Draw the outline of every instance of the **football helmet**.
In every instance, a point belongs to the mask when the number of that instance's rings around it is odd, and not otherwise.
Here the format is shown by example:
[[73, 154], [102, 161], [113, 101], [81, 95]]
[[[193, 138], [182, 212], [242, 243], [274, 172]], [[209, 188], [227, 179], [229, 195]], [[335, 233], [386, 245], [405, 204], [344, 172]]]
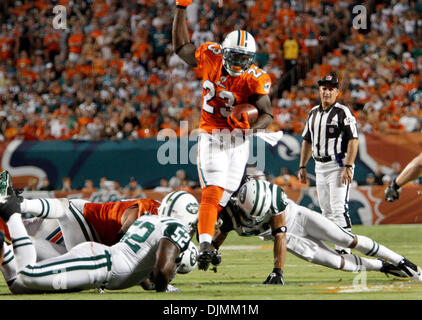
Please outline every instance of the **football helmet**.
[[196, 226], [198, 218], [199, 203], [193, 195], [187, 192], [183, 191], [176, 191], [168, 194], [162, 201], [158, 211], [158, 216], [172, 217], [181, 220], [188, 229], [191, 234], [196, 230]]
[[191, 241], [188, 248], [181, 255], [181, 260], [177, 268], [177, 273], [182, 274], [186, 274], [192, 271], [196, 268], [197, 264], [197, 257], [199, 253], [198, 249], [197, 248], [193, 242]]
[[251, 66], [255, 59], [256, 49], [256, 44], [254, 39], [252, 35], [246, 31], [242, 30], [236, 30], [229, 33], [224, 40], [222, 44], [222, 51], [223, 65], [226, 70], [230, 75], [235, 77], [240, 75]]
[[236, 206], [240, 215], [240, 222], [246, 226], [254, 226], [262, 222], [265, 218], [271, 206], [272, 196], [270, 188], [268, 182], [260, 180], [250, 180], [241, 186], [236, 199]]

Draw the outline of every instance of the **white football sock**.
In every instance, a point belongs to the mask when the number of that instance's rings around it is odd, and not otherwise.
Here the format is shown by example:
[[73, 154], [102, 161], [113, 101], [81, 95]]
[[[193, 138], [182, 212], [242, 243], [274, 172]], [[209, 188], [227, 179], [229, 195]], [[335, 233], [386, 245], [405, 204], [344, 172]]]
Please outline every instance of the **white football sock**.
[[15, 255], [17, 266], [18, 271], [22, 270], [27, 264], [36, 264], [36, 255], [35, 248], [26, 230], [22, 221], [21, 213], [14, 213], [9, 219], [7, 223], [8, 228], [10, 236], [12, 241], [13, 249]]
[[364, 271], [378, 271], [381, 269], [382, 265], [382, 261], [375, 259], [370, 259], [362, 257], [357, 256], [352, 254], [341, 255], [344, 259], [344, 266], [342, 270], [351, 272]]
[[362, 253], [366, 255], [373, 256], [385, 260], [389, 261], [396, 265], [404, 258], [400, 255], [382, 245], [367, 237], [359, 235], [356, 235], [358, 242], [354, 249], [355, 249]]
[[60, 218], [64, 216], [64, 212], [63, 207], [59, 199], [44, 199], [40, 198], [38, 199], [24, 199], [21, 205], [21, 209], [22, 213], [29, 213], [35, 217], [51, 219], [56, 219]]
[[12, 245], [8, 245], [4, 242], [4, 258], [1, 266], [0, 269], [3, 275], [6, 282], [7, 283], [17, 277], [17, 272], [16, 259], [15, 259], [13, 250]]

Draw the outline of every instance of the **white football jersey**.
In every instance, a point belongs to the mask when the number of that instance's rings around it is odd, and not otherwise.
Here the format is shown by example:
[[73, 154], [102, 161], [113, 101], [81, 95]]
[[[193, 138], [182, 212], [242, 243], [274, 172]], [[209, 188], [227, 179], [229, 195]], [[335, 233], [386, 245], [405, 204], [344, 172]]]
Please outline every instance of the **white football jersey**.
[[119, 243], [111, 247], [112, 267], [111, 276], [105, 287], [109, 289], [122, 289], [136, 285], [150, 276], [155, 264], [156, 254], [160, 240], [166, 238], [172, 242], [183, 252], [188, 248], [191, 237], [188, 231], [181, 221], [173, 218], [152, 215], [148, 216], [143, 216], [137, 219], [128, 230]]
[[267, 239], [271, 232], [270, 222], [272, 217], [281, 214], [285, 214], [286, 218], [286, 225], [288, 230], [295, 218], [295, 212], [291, 210], [293, 206], [294, 202], [288, 198], [282, 188], [274, 184], [264, 181], [269, 187], [271, 191], [271, 205], [263, 221], [252, 226], [243, 224], [240, 218], [241, 213], [239, 208], [234, 204], [235, 200], [230, 200], [228, 204], [219, 215], [220, 219], [220, 230], [225, 233], [227, 233], [234, 229], [239, 236], [263, 236]]

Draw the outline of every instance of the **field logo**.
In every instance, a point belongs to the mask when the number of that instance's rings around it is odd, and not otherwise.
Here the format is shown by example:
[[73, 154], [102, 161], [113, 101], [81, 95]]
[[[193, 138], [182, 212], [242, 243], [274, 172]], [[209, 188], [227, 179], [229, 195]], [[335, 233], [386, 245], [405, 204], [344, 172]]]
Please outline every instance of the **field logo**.
[[361, 266], [361, 270], [356, 272], [358, 272], [358, 273], [356, 277], [354, 277], [352, 284], [355, 291], [356, 292], [364, 291], [368, 291], [367, 282], [367, 272], [365, 267], [363, 266]]
[[353, 27], [354, 28], [358, 30], [361, 29], [367, 30], [367, 10], [365, 6], [363, 5], [357, 5], [353, 7], [353, 11], [352, 9], [353, 14], [357, 14], [353, 19], [352, 23]]
[[55, 15], [52, 22], [54, 30], [55, 29], [67, 29], [67, 10], [65, 6], [61, 5], [57, 5], [53, 7], [53, 12]]

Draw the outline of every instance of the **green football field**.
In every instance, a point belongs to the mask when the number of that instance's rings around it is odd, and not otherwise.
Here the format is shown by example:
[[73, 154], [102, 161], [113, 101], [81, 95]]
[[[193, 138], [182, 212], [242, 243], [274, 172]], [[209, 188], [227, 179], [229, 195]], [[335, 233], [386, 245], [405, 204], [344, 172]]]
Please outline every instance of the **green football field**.
[[[118, 291], [106, 291], [101, 294], [96, 290], [90, 290], [77, 293], [61, 294], [44, 294], [12, 296], [3, 280], [0, 284], [0, 299], [85, 300], [118, 300], [122, 299], [127, 300], [245, 300], [400, 300], [422, 300], [422, 283], [417, 283], [376, 272], [358, 273], [351, 273], [334, 270], [312, 264], [297, 258], [289, 253], [287, 257], [285, 269], [285, 285], [281, 286], [261, 284], [273, 268], [272, 248], [272, 242], [262, 241], [256, 237], [241, 238], [232, 233], [226, 241], [221, 250], [222, 256], [222, 264], [218, 267], [216, 272], [209, 270], [205, 272], [196, 270], [186, 275], [179, 275], [171, 282], [183, 292], [177, 293], [162, 293], [148, 292], [139, 287]], [[354, 233], [368, 236], [395, 251], [405, 256], [418, 265], [422, 265], [422, 225], [390, 225], [386, 226], [356, 226], [352, 228]]]

